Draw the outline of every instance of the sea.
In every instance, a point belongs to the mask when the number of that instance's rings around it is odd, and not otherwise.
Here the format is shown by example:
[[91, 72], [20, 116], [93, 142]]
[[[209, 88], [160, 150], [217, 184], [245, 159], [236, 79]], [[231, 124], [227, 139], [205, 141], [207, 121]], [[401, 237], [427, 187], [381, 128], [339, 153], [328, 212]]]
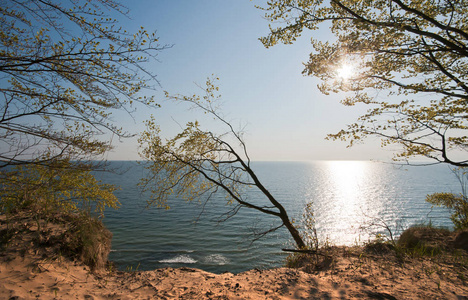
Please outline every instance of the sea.
[[[216, 273], [230, 272], [237, 273], [252, 269], [263, 269], [283, 266], [288, 254], [281, 249], [293, 247], [292, 239], [284, 228], [262, 236], [258, 234], [280, 225], [279, 220], [248, 208], [240, 209], [232, 218], [226, 218], [226, 213], [234, 208], [226, 202], [225, 194], [214, 195], [207, 204], [203, 201], [188, 202], [175, 198], [171, 199], [168, 209], [147, 206], [148, 195], [142, 192], [137, 183], [148, 173], [140, 163], [131, 161], [112, 161], [111, 166], [115, 171], [111, 173], [98, 173], [97, 177], [106, 183], [116, 184], [121, 189], [115, 192], [122, 206], [117, 210], [108, 209], [103, 220], [108, 229], [113, 233], [112, 248], [109, 258], [120, 270], [150, 270], [167, 267], [184, 267], [197, 268]], [[318, 241], [323, 245], [361, 245], [377, 238], [395, 238], [406, 228], [412, 225], [423, 224], [452, 228], [449, 209], [433, 206], [425, 201], [426, 195], [437, 192], [461, 193], [460, 182], [447, 165], [417, 166], [406, 166], [368, 161], [317, 161], [312, 162], [252, 162], [252, 167], [260, 180], [277, 200], [283, 205], [299, 228], [304, 228], [305, 208], [309, 202], [312, 209]], [[246, 190], [251, 201], [261, 200], [264, 196], [257, 189]]]

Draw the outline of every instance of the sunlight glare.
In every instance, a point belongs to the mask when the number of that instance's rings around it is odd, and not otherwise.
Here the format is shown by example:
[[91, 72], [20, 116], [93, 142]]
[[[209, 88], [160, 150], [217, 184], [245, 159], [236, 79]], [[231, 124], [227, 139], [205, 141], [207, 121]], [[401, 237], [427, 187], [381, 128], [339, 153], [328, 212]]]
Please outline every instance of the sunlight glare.
[[359, 201], [360, 196], [360, 188], [366, 183], [364, 182], [366, 171], [366, 163], [359, 161], [330, 161], [329, 164], [329, 168], [334, 186], [337, 193], [343, 196], [344, 200], [349, 203], [352, 202]]
[[344, 63], [341, 66], [338, 70], [337, 68], [337, 76], [342, 79], [345, 80], [346, 80], [352, 77], [354, 72], [354, 69], [352, 65]]

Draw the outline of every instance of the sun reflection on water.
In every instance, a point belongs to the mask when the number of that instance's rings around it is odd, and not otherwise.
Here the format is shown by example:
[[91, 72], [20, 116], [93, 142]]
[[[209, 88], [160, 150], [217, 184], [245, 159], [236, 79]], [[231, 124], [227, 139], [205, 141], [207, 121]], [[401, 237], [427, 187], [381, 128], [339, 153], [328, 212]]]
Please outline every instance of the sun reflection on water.
[[332, 188], [336, 191], [337, 195], [343, 200], [341, 204], [348, 207], [359, 201], [360, 189], [365, 183], [365, 179], [367, 168], [366, 162], [356, 161], [332, 161], [328, 163], [328, 168], [331, 179]]
[[323, 169], [322, 187], [324, 191], [321, 196], [326, 199], [320, 199], [315, 211], [318, 231], [322, 233], [322, 241], [327, 239], [334, 244], [348, 244], [359, 243], [368, 238], [358, 230], [365, 223], [369, 216], [374, 214], [381, 209], [381, 204], [374, 192], [369, 190], [369, 181], [375, 182], [378, 176], [372, 162], [356, 161], [332, 161], [328, 162], [324, 162]]

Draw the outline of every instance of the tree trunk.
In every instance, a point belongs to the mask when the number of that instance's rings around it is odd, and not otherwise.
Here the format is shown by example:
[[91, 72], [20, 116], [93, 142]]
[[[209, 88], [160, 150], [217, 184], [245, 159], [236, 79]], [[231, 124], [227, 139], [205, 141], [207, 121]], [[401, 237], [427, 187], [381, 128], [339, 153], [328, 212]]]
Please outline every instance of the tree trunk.
[[287, 214], [285, 210], [283, 209], [280, 216], [284, 224], [293, 238], [295, 242], [298, 249], [305, 249], [306, 245], [296, 227], [291, 223]]

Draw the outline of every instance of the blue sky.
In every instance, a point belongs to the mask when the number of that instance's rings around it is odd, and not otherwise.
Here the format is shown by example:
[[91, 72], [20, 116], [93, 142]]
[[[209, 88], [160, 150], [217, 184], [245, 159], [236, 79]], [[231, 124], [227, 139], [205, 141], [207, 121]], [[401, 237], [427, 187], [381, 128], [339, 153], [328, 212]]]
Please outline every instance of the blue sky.
[[[315, 33], [308, 32], [293, 45], [279, 45], [266, 50], [257, 38], [268, 34], [268, 22], [263, 17], [264, 13], [253, 6], [264, 1], [234, 0], [139, 0], [126, 4], [130, 10], [130, 19], [124, 20], [123, 25], [131, 30], [136, 30], [142, 25], [149, 31], [157, 30], [161, 44], [172, 44], [172, 48], [162, 51], [159, 55], [159, 62], [149, 66], [158, 76], [161, 86], [155, 94], [162, 108], [151, 112], [139, 106], [133, 118], [117, 116], [121, 125], [137, 132], [144, 130], [142, 123], [152, 112], [164, 133], [174, 134], [179, 125], [190, 119], [197, 119], [198, 115], [182, 106], [176, 106], [164, 100], [162, 91], [166, 90], [171, 93], [190, 94], [199, 92], [195, 83], [203, 84], [213, 73], [220, 78], [219, 84], [224, 103], [223, 110], [229, 120], [234, 124], [245, 126], [245, 139], [251, 158], [255, 160], [351, 160], [386, 159], [391, 156], [390, 150], [380, 148], [379, 141], [370, 139], [364, 144], [348, 149], [345, 142], [325, 141], [326, 133], [335, 133], [353, 121], [365, 111], [366, 107], [345, 107], [339, 103], [340, 95], [322, 95], [317, 88], [318, 79], [302, 76], [303, 65], [311, 51], [310, 38], [312, 34], [323, 39], [332, 39], [326, 29]], [[108, 159], [138, 159], [136, 139], [114, 141], [116, 149], [108, 155]]]

